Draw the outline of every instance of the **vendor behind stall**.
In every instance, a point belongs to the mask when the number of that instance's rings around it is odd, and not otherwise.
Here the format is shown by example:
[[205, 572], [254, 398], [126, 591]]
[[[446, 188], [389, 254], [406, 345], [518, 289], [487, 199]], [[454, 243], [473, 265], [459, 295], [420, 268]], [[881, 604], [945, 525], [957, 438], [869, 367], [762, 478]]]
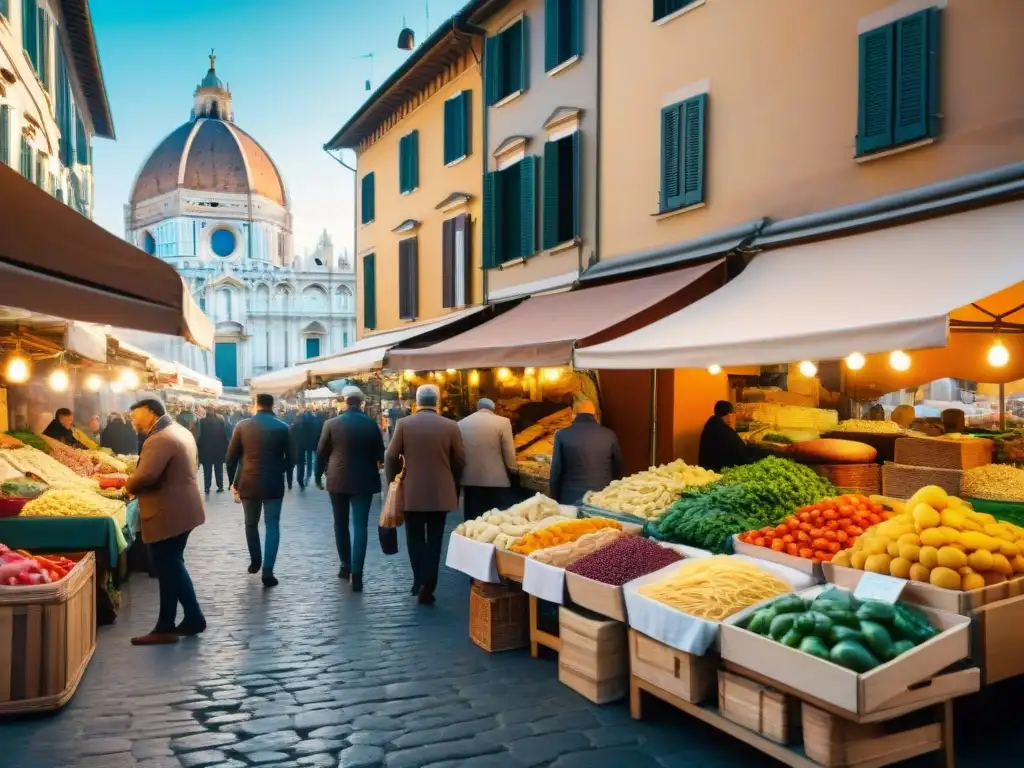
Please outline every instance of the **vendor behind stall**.
[[699, 446], [699, 466], [718, 473], [725, 468], [749, 463], [750, 457], [746, 444], [735, 430], [735, 409], [732, 403], [727, 401], [718, 401], [714, 407], [714, 415], [709, 418], [702, 431]]
[[44, 430], [42, 434], [45, 436], [69, 446], [77, 448], [84, 448], [84, 445], [75, 438], [72, 428], [73, 422], [73, 416], [71, 411], [66, 408], [59, 408], [55, 413], [54, 418]]
[[587, 399], [575, 403], [576, 416], [571, 426], [556, 432], [554, 440], [549, 487], [549, 496], [562, 504], [579, 504], [588, 491], [599, 491], [614, 481], [623, 477], [623, 459], [618, 439], [613, 431], [597, 422], [595, 404]]

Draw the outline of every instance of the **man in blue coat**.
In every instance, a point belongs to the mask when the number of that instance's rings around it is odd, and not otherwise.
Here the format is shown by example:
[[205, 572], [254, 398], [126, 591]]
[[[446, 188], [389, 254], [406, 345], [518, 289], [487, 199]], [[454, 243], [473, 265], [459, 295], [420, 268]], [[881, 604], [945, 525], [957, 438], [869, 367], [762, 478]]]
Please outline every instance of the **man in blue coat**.
[[571, 427], [556, 432], [552, 457], [549, 496], [562, 504], [579, 504], [586, 492], [601, 490], [614, 480], [621, 479], [623, 475], [621, 449], [615, 433], [597, 422], [595, 405], [589, 401], [582, 401], [576, 404], [576, 416]]
[[339, 578], [346, 579], [351, 576], [352, 591], [363, 591], [363, 570], [368, 534], [368, 518], [373, 496], [381, 491], [380, 471], [384, 460], [384, 446], [381, 432], [375, 421], [361, 411], [364, 395], [358, 387], [348, 386], [341, 392], [347, 407], [340, 415], [327, 421], [319, 440], [315, 474], [317, 485], [322, 488], [322, 478], [325, 473], [333, 511], [336, 543], [340, 563]]
[[313, 479], [316, 453], [324, 422], [311, 406], [298, 418], [298, 432], [299, 454], [296, 458], [297, 466], [297, 480], [300, 487], [304, 489], [307, 483]]
[[[262, 570], [262, 580], [265, 587], [275, 587], [278, 583], [273, 571], [280, 541], [280, 519], [285, 487], [285, 475], [293, 460], [291, 443], [287, 425], [273, 415], [274, 398], [268, 394], [258, 394], [257, 399], [257, 413], [251, 418], [241, 421], [234, 430], [226, 456], [228, 476], [242, 501], [245, 523], [245, 534], [250, 557], [249, 573], [254, 574]], [[266, 532], [265, 553], [261, 554], [258, 524], [264, 510]]]

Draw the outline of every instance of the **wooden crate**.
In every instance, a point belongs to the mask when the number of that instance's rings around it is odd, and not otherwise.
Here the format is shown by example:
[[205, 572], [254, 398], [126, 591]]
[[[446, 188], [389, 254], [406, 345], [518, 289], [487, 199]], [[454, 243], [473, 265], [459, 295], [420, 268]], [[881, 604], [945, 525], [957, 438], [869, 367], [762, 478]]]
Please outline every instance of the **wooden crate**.
[[94, 653], [96, 642], [96, 572], [94, 554], [88, 553], [82, 557], [68, 575], [57, 583], [27, 587], [0, 587], [0, 715], [50, 711], [62, 707], [73, 696]]
[[495, 652], [525, 648], [529, 642], [528, 609], [528, 596], [517, 587], [477, 583], [471, 589], [469, 633], [471, 640], [486, 651]]
[[559, 680], [594, 703], [603, 704], [623, 698], [627, 694], [629, 667], [625, 625], [596, 615], [587, 615], [562, 607], [559, 611], [560, 636], [559, 669]]
[[629, 680], [628, 676], [613, 678], [602, 681], [597, 681], [586, 677], [560, 662], [558, 677], [559, 681], [593, 703], [600, 705], [617, 701], [623, 699], [629, 691]]
[[951, 495], [959, 496], [964, 470], [914, 466], [893, 463], [887, 463], [882, 468], [882, 494], [894, 498], [908, 498], [925, 485], [937, 485]]
[[868, 495], [880, 493], [882, 488], [881, 467], [877, 462], [868, 464], [820, 464], [810, 465], [815, 472], [829, 480], [836, 487], [845, 492], [857, 492]]
[[630, 667], [632, 676], [649, 683], [684, 701], [699, 704], [713, 698], [716, 694], [718, 657], [714, 655], [698, 656], [680, 651], [659, 642], [631, 628], [629, 634]]
[[960, 440], [915, 438], [907, 437], [896, 440], [894, 463], [904, 465], [945, 469], [965, 470], [992, 463], [995, 442], [982, 438]]
[[720, 715], [780, 744], [788, 745], [796, 742], [800, 731], [800, 701], [795, 697], [725, 670], [720, 670], [718, 680], [718, 703]]

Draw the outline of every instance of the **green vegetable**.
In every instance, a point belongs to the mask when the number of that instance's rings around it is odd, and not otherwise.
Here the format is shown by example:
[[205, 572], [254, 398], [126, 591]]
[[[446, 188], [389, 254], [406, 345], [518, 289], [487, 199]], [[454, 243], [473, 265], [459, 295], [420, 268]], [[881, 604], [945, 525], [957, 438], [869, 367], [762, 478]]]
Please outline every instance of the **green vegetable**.
[[807, 605], [800, 596], [789, 594], [778, 599], [771, 604], [771, 608], [778, 614], [793, 613], [801, 613], [807, 610]]
[[911, 640], [901, 640], [893, 643], [892, 654], [889, 659], [895, 658], [913, 649], [915, 645]]
[[776, 615], [772, 620], [770, 626], [769, 633], [772, 639], [779, 641], [787, 633], [793, 628], [799, 614], [793, 613], [785, 613], [787, 614]]
[[862, 644], [864, 643], [864, 638], [860, 631], [840, 624], [834, 624], [830, 630], [828, 639], [833, 645], [844, 640], [852, 640]]
[[911, 641], [916, 645], [925, 642], [939, 633], [930, 623], [926, 615], [918, 609], [902, 603], [895, 605], [892, 623], [893, 629], [899, 638]]
[[803, 635], [809, 635], [814, 634], [815, 626], [814, 614], [808, 613], [797, 614], [797, 618], [792, 627]]
[[804, 635], [796, 629], [791, 629], [778, 641], [782, 644], [791, 648], [798, 648], [801, 644], [804, 638]]
[[804, 637], [799, 646], [799, 650], [810, 655], [827, 660], [830, 660], [830, 651], [821, 638], [814, 636]]
[[829, 586], [818, 595], [814, 601], [815, 606], [819, 603], [838, 604], [849, 610], [856, 610], [855, 601], [851, 592], [833, 586]]
[[775, 612], [770, 608], [763, 608], [755, 613], [751, 618], [747, 625], [746, 630], [763, 635], [768, 634], [772, 620], [775, 616]]
[[833, 620], [827, 614], [815, 611], [811, 611], [804, 615], [813, 618], [813, 628], [809, 631], [821, 639], [828, 639], [834, 624]]
[[8, 431], [6, 434], [17, 439], [26, 445], [37, 449], [49, 454], [50, 449], [46, 442], [38, 435], [34, 433], [25, 431]]
[[852, 629], [859, 630], [860, 623], [855, 614], [852, 612], [839, 606], [833, 607], [826, 604], [815, 604], [814, 611], [827, 615], [834, 624], [838, 624], [846, 626]]
[[876, 622], [866, 620], [861, 622], [861, 632], [864, 638], [865, 644], [878, 658], [887, 660], [893, 657], [893, 640], [888, 630], [882, 625]]
[[868, 621], [888, 623], [893, 621], [895, 611], [893, 606], [883, 602], [872, 600], [868, 600], [863, 602], [856, 612], [857, 618], [863, 621]]
[[831, 661], [843, 667], [859, 673], [866, 672], [880, 665], [879, 660], [861, 644], [853, 640], [848, 639], [837, 642], [830, 651], [829, 657]]

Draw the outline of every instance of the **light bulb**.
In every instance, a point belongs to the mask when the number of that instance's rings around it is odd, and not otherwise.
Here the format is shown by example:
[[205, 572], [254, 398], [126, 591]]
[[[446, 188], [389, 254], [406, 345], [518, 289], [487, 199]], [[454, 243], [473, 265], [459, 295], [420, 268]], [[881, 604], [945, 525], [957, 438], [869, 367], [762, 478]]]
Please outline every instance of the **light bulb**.
[[469, 372], [469, 383], [471, 386], [475, 386], [479, 385], [480, 375], [478, 371], [474, 370]]
[[544, 369], [543, 376], [545, 380], [550, 382], [554, 382], [559, 380], [561, 376], [561, 370], [557, 368], [553, 368], [549, 369]]
[[48, 378], [48, 386], [54, 391], [59, 392], [63, 392], [67, 390], [69, 383], [69, 378], [67, 373], [64, 369], [58, 368], [51, 372]]
[[457, 369], [450, 368], [445, 371], [449, 375], [454, 375], [457, 373]]
[[507, 380], [512, 376], [511, 371], [507, 368], [502, 367], [497, 372], [497, 376], [499, 380], [503, 381]]
[[410, 370], [406, 370], [404, 373], [404, 378], [405, 376], [406, 380], [410, 380], [410, 381], [415, 378], [415, 371]]
[[899, 372], [907, 371], [911, 365], [911, 360], [909, 356], [901, 350], [895, 350], [889, 354], [889, 364], [892, 369]]
[[438, 371], [433, 374], [435, 380], [439, 383], [443, 383], [445, 380], [445, 373]]
[[1010, 356], [1009, 352], [1003, 344], [1001, 340], [997, 339], [989, 349], [987, 355], [987, 359], [989, 364], [994, 367], [1004, 367], [1009, 362]]
[[526, 368], [524, 371], [524, 375], [527, 376], [531, 376], [535, 375], [536, 371], [535, 368], [529, 367], [531, 368]]
[[810, 361], [803, 361], [799, 363], [798, 369], [801, 375], [807, 378], [811, 378], [815, 376], [818, 370], [816, 365]]
[[90, 374], [85, 381], [85, 385], [88, 390], [95, 392], [99, 391], [103, 383], [103, 379], [99, 376], [95, 374]]
[[110, 389], [112, 393], [119, 394], [124, 391], [124, 386], [121, 381], [115, 380], [110, 383]]
[[139, 385], [140, 381], [138, 376], [134, 370], [126, 368], [121, 371], [119, 379], [125, 389], [132, 390], [136, 389]]
[[858, 352], [854, 352], [846, 357], [845, 362], [848, 369], [853, 371], [857, 371], [862, 369], [866, 361], [864, 356]]
[[26, 382], [30, 378], [31, 372], [31, 365], [27, 358], [17, 354], [11, 356], [7, 363], [5, 371], [5, 378], [9, 383], [18, 384]]
[[722, 371], [722, 367], [716, 364], [711, 364], [707, 369], [707, 371], [710, 375], [715, 376], [719, 375]]

